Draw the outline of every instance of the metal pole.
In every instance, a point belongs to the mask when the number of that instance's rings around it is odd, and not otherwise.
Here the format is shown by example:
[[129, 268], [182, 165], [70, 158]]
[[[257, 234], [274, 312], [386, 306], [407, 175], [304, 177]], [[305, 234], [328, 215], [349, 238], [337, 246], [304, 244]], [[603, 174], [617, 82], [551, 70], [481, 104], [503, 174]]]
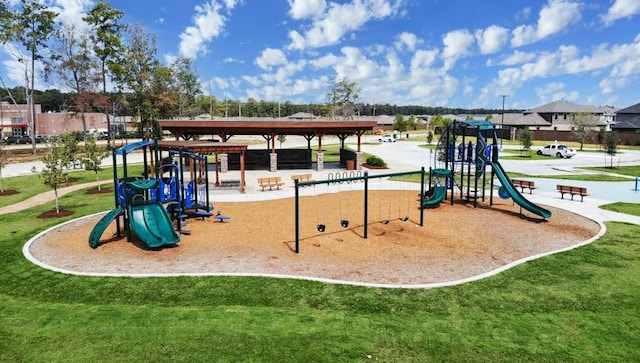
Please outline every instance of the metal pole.
[[295, 195], [295, 248], [295, 253], [299, 253], [299, 187], [298, 183], [299, 183], [298, 179], [294, 179]]
[[506, 95], [501, 95], [502, 99], [502, 106], [501, 125], [501, 131], [500, 146], [500, 150], [504, 149], [503, 148], [504, 130], [504, 116], [505, 102], [505, 98], [508, 96]]
[[368, 171], [364, 171], [364, 239], [368, 239]]

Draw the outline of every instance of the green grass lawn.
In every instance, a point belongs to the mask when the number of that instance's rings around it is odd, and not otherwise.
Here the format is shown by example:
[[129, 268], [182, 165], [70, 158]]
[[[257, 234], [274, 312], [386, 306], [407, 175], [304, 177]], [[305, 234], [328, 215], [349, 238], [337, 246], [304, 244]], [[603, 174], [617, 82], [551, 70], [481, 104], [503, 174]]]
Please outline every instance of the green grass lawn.
[[[562, 362], [640, 362], [640, 249], [636, 241], [640, 227], [623, 223], [607, 223], [607, 234], [591, 245], [526, 263], [490, 278], [458, 286], [428, 290], [366, 288], [306, 281], [264, 278], [199, 277], [143, 278], [110, 278], [72, 276], [41, 269], [24, 259], [21, 250], [26, 240], [40, 231], [67, 219], [112, 208], [113, 195], [94, 195], [90, 198], [81, 190], [61, 198], [61, 208], [75, 210], [75, 216], [58, 220], [43, 220], [35, 218], [39, 213], [53, 208], [54, 202], [0, 218], [0, 362], [49, 362], [150, 362], [247, 361], [338, 362], [342, 361], [485, 362], [545, 361]], [[640, 205], [627, 206], [628, 213], [639, 213]]]

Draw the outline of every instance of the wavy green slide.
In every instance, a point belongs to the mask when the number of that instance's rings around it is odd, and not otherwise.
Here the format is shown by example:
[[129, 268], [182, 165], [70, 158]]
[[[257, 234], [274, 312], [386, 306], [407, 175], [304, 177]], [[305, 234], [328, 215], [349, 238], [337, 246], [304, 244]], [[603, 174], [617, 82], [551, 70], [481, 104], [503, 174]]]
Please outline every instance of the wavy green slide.
[[119, 207], [111, 211], [102, 217], [92, 230], [89, 236], [89, 245], [93, 248], [97, 248], [101, 236], [106, 229], [109, 224], [123, 212], [123, 208]]
[[430, 198], [428, 199], [423, 200], [422, 204], [422, 208], [436, 207], [445, 198], [447, 190], [446, 186], [437, 186], [434, 188], [434, 192]]
[[497, 162], [491, 162], [494, 171], [502, 185], [504, 189], [513, 200], [517, 204], [530, 212], [540, 216], [546, 219], [551, 217], [552, 213], [548, 210], [537, 205], [524, 198], [520, 192], [516, 188], [506, 174], [500, 163], [496, 161]]
[[138, 238], [150, 248], [154, 248], [176, 244], [180, 241], [180, 237], [174, 229], [172, 222], [170, 217], [162, 205], [157, 203], [135, 206], [129, 206], [129, 217], [132, 230]]

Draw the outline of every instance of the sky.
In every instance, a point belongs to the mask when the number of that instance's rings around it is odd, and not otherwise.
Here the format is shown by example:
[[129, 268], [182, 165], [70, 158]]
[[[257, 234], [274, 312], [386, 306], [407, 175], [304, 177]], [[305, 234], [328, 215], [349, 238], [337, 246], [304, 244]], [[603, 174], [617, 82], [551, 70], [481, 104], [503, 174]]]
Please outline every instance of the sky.
[[[375, 104], [410, 105], [500, 109], [504, 100], [506, 108], [528, 109], [562, 99], [582, 105], [627, 107], [640, 102], [640, 0], [341, 0], [110, 0], [111, 6], [124, 12], [124, 23], [141, 25], [158, 38], [158, 60], [166, 64], [179, 56], [192, 58], [204, 92], [217, 97], [245, 101], [249, 98], [268, 101], [303, 103], [324, 103], [332, 80], [347, 78], [360, 86], [360, 102]], [[82, 30], [81, 17], [95, 4], [95, 0], [47, 0], [46, 4], [59, 13], [58, 20], [64, 23], [74, 23]], [[8, 86], [24, 84], [24, 68], [6, 51], [0, 51], [0, 75]], [[37, 89], [54, 88], [39, 78]]]

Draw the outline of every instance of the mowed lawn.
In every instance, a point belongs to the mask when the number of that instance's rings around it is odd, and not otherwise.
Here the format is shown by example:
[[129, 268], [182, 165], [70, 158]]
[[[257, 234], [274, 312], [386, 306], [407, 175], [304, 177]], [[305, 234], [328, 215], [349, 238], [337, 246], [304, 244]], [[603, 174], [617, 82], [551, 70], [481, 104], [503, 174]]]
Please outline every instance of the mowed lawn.
[[526, 263], [491, 278], [458, 286], [427, 290], [365, 288], [305, 281], [265, 278], [187, 277], [169, 278], [108, 278], [72, 276], [41, 269], [26, 260], [20, 252], [25, 242], [39, 231], [68, 219], [112, 208], [112, 194], [87, 196], [81, 190], [61, 198], [61, 209], [76, 211], [73, 217], [58, 220], [38, 219], [39, 213], [53, 208], [53, 203], [14, 214], [0, 215], [0, 362], [200, 362], [204, 361], [291, 362], [391, 361], [396, 362], [506, 362], [529, 361], [578, 362], [640, 362], [640, 263], [640, 226], [608, 222], [606, 235], [591, 245]]

